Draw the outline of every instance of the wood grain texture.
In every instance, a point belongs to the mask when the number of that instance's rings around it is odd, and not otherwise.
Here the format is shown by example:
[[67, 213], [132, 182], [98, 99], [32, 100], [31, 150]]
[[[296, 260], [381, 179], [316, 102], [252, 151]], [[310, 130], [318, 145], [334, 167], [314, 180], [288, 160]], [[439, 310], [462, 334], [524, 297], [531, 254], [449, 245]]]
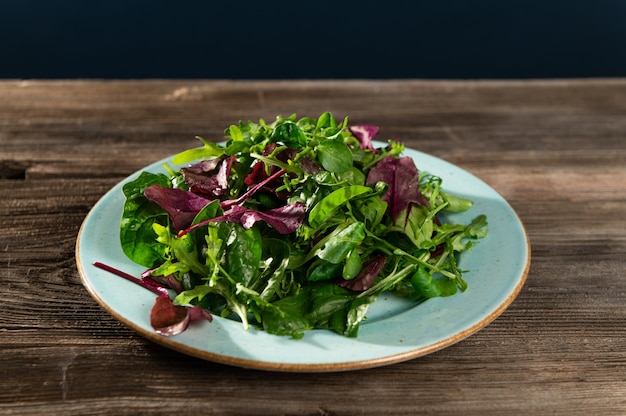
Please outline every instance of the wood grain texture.
[[[572, 415], [626, 415], [626, 80], [611, 80], [513, 81], [167, 81], [0, 81], [0, 414], [127, 415], [149, 414], [348, 415], [422, 414], [457, 415], [547, 414]], [[219, 141], [226, 126], [241, 120], [273, 119], [278, 114], [318, 115], [325, 110], [356, 123], [378, 124], [384, 138], [401, 138], [407, 145], [461, 166], [489, 183], [511, 203], [525, 225], [532, 244], [532, 263], [528, 279], [518, 298], [497, 320], [473, 336], [437, 353], [396, 365], [353, 372], [321, 374], [294, 374], [244, 370], [191, 358], [146, 341], [106, 314], [81, 286], [73, 256], [77, 232], [87, 212], [107, 190], [129, 174], [157, 160], [198, 144], [195, 135]]]

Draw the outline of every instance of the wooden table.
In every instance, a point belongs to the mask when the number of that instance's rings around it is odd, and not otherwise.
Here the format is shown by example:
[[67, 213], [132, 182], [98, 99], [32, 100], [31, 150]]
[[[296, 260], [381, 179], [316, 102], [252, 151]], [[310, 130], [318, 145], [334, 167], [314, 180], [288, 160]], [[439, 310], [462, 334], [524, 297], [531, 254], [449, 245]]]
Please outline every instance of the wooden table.
[[[463, 415], [540, 414], [626, 415], [626, 80], [501, 81], [347, 81], [241, 82], [219, 81], [0, 81], [0, 414], [125, 415], [147, 414], [354, 415], [411, 414]], [[96, 303], [81, 284], [75, 262], [75, 240], [83, 218], [105, 192], [129, 174], [157, 160], [198, 144], [195, 135], [220, 141], [225, 127], [240, 120], [272, 119], [279, 114], [318, 115], [325, 110], [354, 122], [380, 125], [384, 137], [400, 138], [409, 146], [455, 163], [486, 181], [508, 200], [525, 224], [532, 246], [532, 266], [520, 295], [498, 319], [471, 337], [436, 353], [394, 365], [358, 371], [330, 373], [284, 373], [242, 369], [196, 359], [151, 343], [119, 323]]]

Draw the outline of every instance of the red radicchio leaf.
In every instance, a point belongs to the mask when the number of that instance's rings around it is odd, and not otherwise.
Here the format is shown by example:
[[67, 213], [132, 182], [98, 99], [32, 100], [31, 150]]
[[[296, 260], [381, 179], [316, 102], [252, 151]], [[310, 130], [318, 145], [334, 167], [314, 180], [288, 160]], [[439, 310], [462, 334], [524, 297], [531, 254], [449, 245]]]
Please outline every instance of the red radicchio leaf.
[[150, 323], [157, 333], [166, 336], [172, 336], [183, 332], [188, 326], [191, 321], [203, 319], [212, 320], [211, 315], [205, 310], [198, 306], [189, 307], [174, 305], [168, 295], [162, 295], [157, 297], [155, 303], [152, 308], [150, 316]]
[[203, 161], [185, 168], [181, 168], [185, 182], [191, 191], [198, 194], [216, 197], [223, 195], [228, 188], [228, 180], [234, 160], [234, 156], [223, 159], [214, 159]]
[[388, 203], [387, 211], [391, 215], [395, 222], [399, 213], [406, 209], [410, 203], [424, 206], [428, 206], [428, 201], [422, 194], [419, 187], [419, 173], [412, 158], [408, 157], [397, 157], [390, 155], [380, 160], [370, 171], [367, 178], [367, 185], [374, 184], [381, 181], [387, 183], [389, 187], [382, 199]]
[[190, 226], [198, 212], [208, 204], [211, 200], [182, 189], [164, 187], [159, 185], [150, 185], [144, 192], [146, 198], [157, 204], [167, 212], [171, 218], [177, 231], [184, 229]]
[[245, 177], [244, 181], [246, 185], [251, 186], [265, 180], [268, 176], [265, 169], [265, 164], [261, 162], [258, 162], [253, 165], [250, 173]]
[[[252, 186], [261, 182], [268, 178], [268, 175], [266, 171], [266, 167], [265, 163], [259, 161], [253, 165], [252, 170], [244, 179], [245, 185]], [[267, 156], [273, 152], [277, 146], [275, 143], [269, 143], [265, 148], [263, 152], [263, 156]], [[278, 168], [274, 166], [271, 166], [269, 172], [270, 175], [275, 172]]]
[[367, 290], [371, 287], [384, 266], [387, 259], [385, 255], [381, 255], [364, 263], [363, 267], [359, 273], [355, 278], [348, 280], [341, 278], [336, 279], [336, 283], [343, 288], [359, 292]]
[[349, 131], [356, 137], [360, 144], [361, 149], [367, 149], [375, 152], [372, 141], [377, 135], [379, 131], [379, 127], [371, 125], [355, 125], [349, 127]]

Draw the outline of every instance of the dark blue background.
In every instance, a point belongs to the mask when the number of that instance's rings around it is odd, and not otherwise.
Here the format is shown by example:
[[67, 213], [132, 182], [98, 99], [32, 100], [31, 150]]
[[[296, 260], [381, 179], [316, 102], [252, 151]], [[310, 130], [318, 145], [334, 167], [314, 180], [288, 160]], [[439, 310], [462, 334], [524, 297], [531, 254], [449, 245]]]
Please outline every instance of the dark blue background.
[[5, 0], [0, 6], [1, 78], [221, 78], [240, 79], [313, 78], [529, 78], [626, 76], [626, 1], [469, 1], [362, 1], [320, 0], [315, 2], [234, 0], [217, 4], [187, 0], [115, 0], [98, 2], [26, 0]]

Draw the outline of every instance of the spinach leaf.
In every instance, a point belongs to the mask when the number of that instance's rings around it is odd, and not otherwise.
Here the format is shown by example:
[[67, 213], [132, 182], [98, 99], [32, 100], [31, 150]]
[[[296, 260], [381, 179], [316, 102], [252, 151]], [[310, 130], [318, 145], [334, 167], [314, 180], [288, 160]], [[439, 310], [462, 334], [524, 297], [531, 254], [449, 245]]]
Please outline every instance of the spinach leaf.
[[358, 297], [352, 292], [331, 283], [325, 283], [315, 287], [315, 291], [311, 293], [311, 305], [310, 310], [307, 316], [310, 322], [316, 327], [330, 329], [342, 335], [349, 337], [356, 337], [361, 323], [365, 319], [366, 313], [369, 307], [376, 299], [377, 295]]
[[353, 165], [352, 156], [352, 152], [344, 142], [340, 140], [329, 140], [321, 141], [316, 148], [317, 158], [325, 170], [336, 173], [341, 173], [350, 169]]
[[123, 193], [126, 198], [124, 205], [120, 226], [120, 241], [122, 249], [126, 256], [136, 263], [149, 268], [165, 260], [165, 245], [156, 242], [157, 236], [153, 229], [153, 224], [167, 225], [169, 221], [167, 213], [156, 204], [148, 200], [144, 195], [144, 191], [152, 185], [169, 186], [169, 178], [162, 174], [155, 174], [147, 172], [142, 172], [139, 177], [123, 186]]
[[290, 121], [287, 121], [277, 126], [274, 130], [271, 137], [273, 142], [278, 143], [282, 143], [289, 147], [300, 149], [306, 146], [306, 138], [303, 131], [297, 124]]
[[218, 227], [223, 238], [226, 243], [224, 257], [225, 269], [235, 281], [247, 286], [254, 280], [259, 270], [259, 265], [262, 254], [262, 244], [260, 232], [257, 228], [244, 229], [241, 225], [232, 223], [220, 223]]
[[378, 296], [367, 296], [365, 297], [355, 297], [344, 309], [332, 315], [329, 323], [329, 327], [336, 332], [347, 337], [357, 337], [361, 323], [366, 319], [366, 315], [370, 305], [375, 302]]
[[457, 284], [454, 280], [443, 277], [434, 280], [432, 275], [423, 267], [419, 267], [411, 278], [411, 284], [416, 291], [421, 295], [427, 298], [438, 297], [445, 297], [453, 295], [457, 292]]
[[290, 247], [285, 241], [275, 238], [262, 239], [262, 260], [261, 264], [262, 268], [261, 273], [259, 273], [257, 279], [250, 284], [251, 288], [260, 293], [260, 298], [264, 300], [269, 301], [277, 295], [283, 297], [293, 289], [289, 284], [286, 275], [290, 257]]
[[308, 319], [307, 314], [310, 308], [310, 296], [314, 286], [307, 286], [297, 294], [275, 301], [260, 310], [260, 316], [263, 329], [268, 333], [277, 335], [290, 336], [297, 339], [303, 337], [303, 331], [312, 329], [316, 326]]
[[363, 223], [358, 221], [350, 224], [341, 230], [326, 241], [323, 247], [317, 254], [318, 257], [327, 261], [336, 264], [341, 263], [355, 247], [362, 243], [365, 237], [365, 227]]
[[429, 249], [433, 247], [432, 239], [435, 225], [430, 211], [423, 207], [411, 205], [399, 214], [396, 220], [396, 226], [391, 229], [398, 229], [406, 235], [416, 248]]
[[351, 200], [362, 195], [372, 192], [372, 188], [366, 186], [356, 185], [351, 185], [353, 186], [344, 187], [337, 189], [317, 203], [310, 211], [308, 217], [308, 222], [313, 228], [317, 228], [331, 219], [339, 209]]
[[333, 279], [341, 275], [343, 267], [342, 263], [332, 263], [323, 259], [318, 259], [310, 266], [307, 272], [307, 281], [313, 281], [328, 280]]
[[365, 223], [367, 229], [374, 230], [384, 219], [387, 208], [387, 202], [383, 201], [379, 196], [372, 196], [372, 197], [360, 199], [354, 202], [352, 211], [356, 218]]
[[330, 112], [324, 112], [318, 117], [316, 125], [316, 129], [317, 131], [321, 131], [328, 127], [336, 128], [337, 126], [336, 120]]

